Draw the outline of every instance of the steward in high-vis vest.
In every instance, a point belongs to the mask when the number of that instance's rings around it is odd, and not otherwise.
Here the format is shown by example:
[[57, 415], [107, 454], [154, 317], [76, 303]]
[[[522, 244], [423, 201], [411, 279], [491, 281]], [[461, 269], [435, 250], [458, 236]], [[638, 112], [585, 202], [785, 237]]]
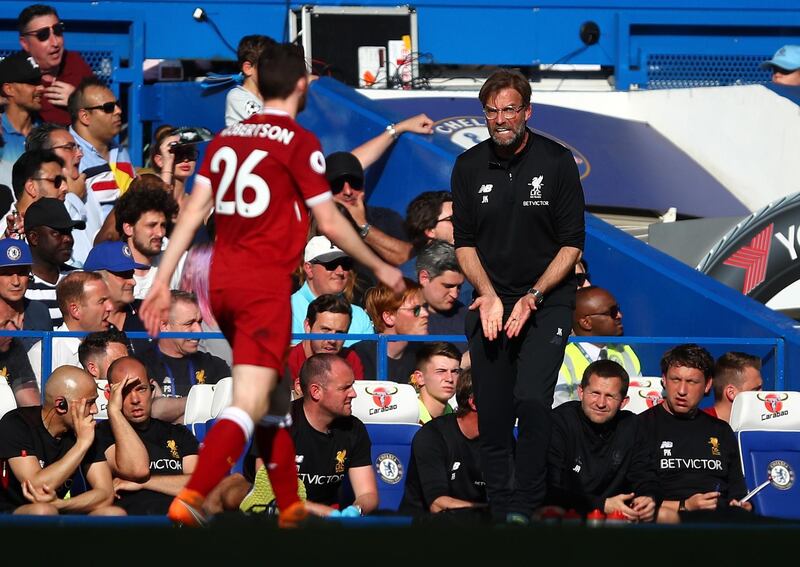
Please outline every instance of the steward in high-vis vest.
[[[612, 360], [618, 363], [632, 376], [641, 375], [641, 366], [638, 358], [630, 346], [619, 344], [606, 344], [589, 342], [569, 343], [566, 349], [555, 390], [553, 408], [567, 401], [578, 399], [577, 392], [583, 373], [590, 363], [602, 359]], [[573, 319], [573, 332], [576, 337], [609, 336], [623, 336], [622, 313], [620, 307], [613, 295], [605, 289], [595, 286], [578, 289], [576, 296], [576, 307]]]

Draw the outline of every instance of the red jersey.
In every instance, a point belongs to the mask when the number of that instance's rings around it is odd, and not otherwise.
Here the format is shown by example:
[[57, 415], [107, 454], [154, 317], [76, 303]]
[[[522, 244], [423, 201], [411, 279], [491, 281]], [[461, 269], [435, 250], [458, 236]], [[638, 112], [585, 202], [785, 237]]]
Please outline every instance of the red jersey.
[[325, 175], [325, 162], [318, 140], [283, 111], [266, 108], [246, 120], [222, 130], [210, 144], [196, 178], [196, 183], [210, 185], [214, 193], [216, 238], [212, 272], [225, 278], [211, 283], [227, 287], [264, 287], [266, 275], [289, 275], [299, 264], [308, 229], [308, 207], [332, 198]]

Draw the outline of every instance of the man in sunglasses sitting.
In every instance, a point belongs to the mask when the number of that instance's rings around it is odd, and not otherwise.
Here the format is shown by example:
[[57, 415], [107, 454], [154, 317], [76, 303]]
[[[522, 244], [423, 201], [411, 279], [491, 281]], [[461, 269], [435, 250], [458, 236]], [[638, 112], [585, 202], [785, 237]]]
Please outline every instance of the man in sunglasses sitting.
[[98, 80], [92, 77], [84, 79], [70, 96], [68, 106], [72, 120], [71, 133], [84, 153], [80, 163], [80, 172], [86, 176], [87, 208], [98, 207], [104, 221], [117, 199], [127, 190], [135, 175], [130, 156], [125, 148], [117, 144], [115, 140], [122, 127], [122, 109], [113, 92]]
[[21, 238], [24, 234], [24, 217], [28, 208], [35, 202], [43, 198], [53, 198], [64, 202], [67, 190], [67, 183], [62, 171], [64, 164], [63, 160], [52, 151], [44, 150], [24, 152], [14, 163], [12, 171], [12, 185], [16, 202], [8, 215], [3, 216], [0, 220], [0, 236], [7, 237]]
[[[291, 296], [292, 316], [292, 334], [306, 332], [304, 326], [309, 304], [320, 295], [329, 294], [339, 295], [344, 292], [353, 268], [353, 260], [343, 251], [336, 246], [325, 236], [317, 236], [310, 239], [305, 248], [304, 254], [303, 271], [306, 280], [302, 287]], [[352, 305], [352, 318], [347, 332], [351, 334], [370, 334], [374, 333], [372, 322], [364, 309], [356, 305]], [[350, 347], [356, 341], [347, 341], [343, 346]], [[298, 340], [291, 344], [298, 344]]]
[[53, 7], [39, 4], [35, 4], [27, 7], [20, 12], [17, 22], [19, 34], [19, 41], [23, 50], [33, 58], [41, 71], [41, 84], [45, 87], [40, 114], [45, 121], [66, 125], [70, 125], [70, 116], [66, 108], [69, 97], [83, 78], [93, 76], [92, 70], [77, 52], [66, 50], [64, 46], [64, 24]]
[[779, 49], [771, 59], [763, 62], [760, 67], [769, 70], [772, 74], [771, 79], [774, 84], [793, 86], [800, 86], [800, 45], [785, 45]]
[[[630, 345], [584, 342], [567, 344], [555, 391], [553, 407], [572, 400], [578, 400], [578, 389], [584, 372], [591, 363], [597, 360], [607, 359], [619, 363], [631, 377], [641, 375], [641, 366], [638, 358]], [[596, 285], [578, 289], [576, 295], [576, 305], [573, 317], [573, 334], [579, 337], [606, 336], [623, 336], [622, 312], [616, 298], [608, 291]]]

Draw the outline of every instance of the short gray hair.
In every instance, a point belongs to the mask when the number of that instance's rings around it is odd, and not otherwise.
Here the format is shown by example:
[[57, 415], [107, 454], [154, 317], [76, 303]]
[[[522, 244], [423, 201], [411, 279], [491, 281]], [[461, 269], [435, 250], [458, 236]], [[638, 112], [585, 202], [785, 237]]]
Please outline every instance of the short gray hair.
[[416, 266], [417, 275], [424, 270], [428, 273], [431, 279], [439, 276], [446, 271], [454, 271], [458, 273], [463, 273], [461, 268], [457, 260], [454, 245], [441, 240], [433, 240], [423, 248], [417, 257]]

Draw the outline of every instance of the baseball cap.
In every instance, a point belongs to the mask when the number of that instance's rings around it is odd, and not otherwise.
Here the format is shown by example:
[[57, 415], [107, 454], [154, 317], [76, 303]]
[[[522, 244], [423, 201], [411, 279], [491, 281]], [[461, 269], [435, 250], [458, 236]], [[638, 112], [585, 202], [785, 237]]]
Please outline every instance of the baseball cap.
[[364, 181], [364, 170], [358, 158], [349, 152], [335, 152], [326, 157], [326, 177], [329, 183], [333, 185], [335, 181], [347, 178], [353, 187], [359, 188], [363, 187]]
[[771, 59], [761, 63], [761, 67], [766, 69], [776, 67], [789, 71], [794, 71], [800, 68], [800, 45], [785, 45], [778, 50]]
[[12, 238], [5, 238], [0, 240], [0, 267], [32, 266], [32, 258], [30, 249], [25, 241]]
[[47, 226], [51, 228], [59, 230], [68, 229], [85, 229], [86, 223], [83, 221], [78, 221], [71, 219], [63, 202], [54, 198], [42, 198], [31, 204], [26, 211], [24, 217], [24, 228], [26, 232], [34, 228], [41, 226]]
[[89, 253], [83, 267], [87, 271], [91, 271], [106, 270], [112, 272], [124, 272], [131, 271], [135, 269], [144, 269], [148, 267], [135, 262], [129, 247], [125, 242], [119, 241], [105, 241], [94, 246]]
[[9, 83], [18, 83], [39, 84], [41, 77], [41, 72], [33, 57], [22, 51], [21, 51], [8, 56], [0, 61], [0, 84]]
[[317, 236], [310, 239], [305, 248], [304, 257], [304, 262], [310, 262], [315, 261], [319, 263], [323, 263], [343, 257], [349, 256], [334, 244], [325, 236]]

